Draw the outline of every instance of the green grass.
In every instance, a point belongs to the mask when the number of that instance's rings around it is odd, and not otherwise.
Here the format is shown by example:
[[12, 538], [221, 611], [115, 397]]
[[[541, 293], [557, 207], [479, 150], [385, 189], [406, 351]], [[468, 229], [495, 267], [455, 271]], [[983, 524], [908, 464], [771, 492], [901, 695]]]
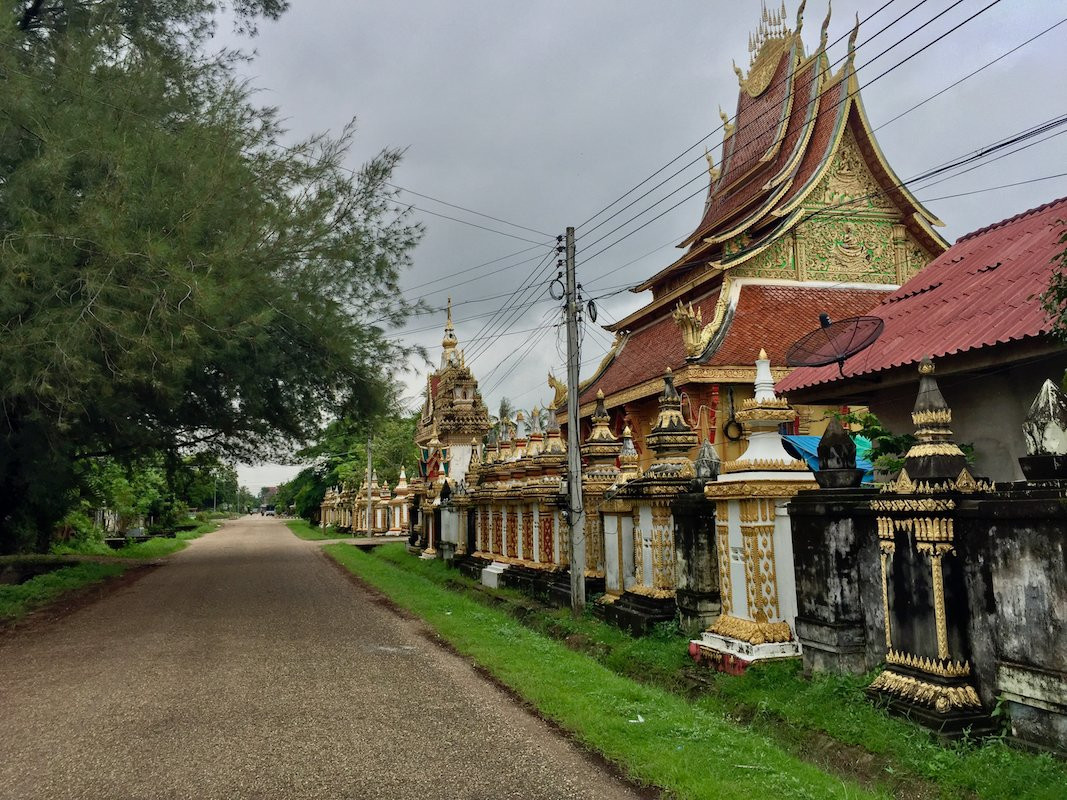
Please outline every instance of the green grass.
[[173, 538], [155, 537], [142, 542], [128, 544], [121, 548], [113, 549], [103, 542], [80, 541], [74, 544], [53, 545], [52, 553], [56, 555], [93, 555], [137, 559], [148, 559], [166, 556], [185, 548], [187, 542], [217, 530], [221, 524], [217, 520], [200, 523], [195, 529], [178, 531]]
[[568, 610], [544, 607], [524, 594], [513, 590], [488, 590], [437, 560], [413, 559], [402, 545], [383, 545], [372, 552], [375, 557], [444, 588], [459, 590], [483, 603], [496, 604], [530, 628], [577, 646], [611, 671], [677, 693], [691, 693], [695, 673], [707, 684], [693, 705], [705, 711], [747, 720], [750, 727], [774, 738], [779, 745], [802, 755], [811, 745], [812, 736], [827, 737], [858, 757], [873, 754], [857, 770], [876, 769], [880, 773], [869, 778], [889, 783], [907, 796], [909, 782], [921, 781], [934, 787], [943, 798], [974, 796], [988, 800], [1057, 799], [1067, 797], [1067, 766], [1048, 756], [1020, 752], [997, 738], [980, 744], [964, 741], [950, 747], [942, 746], [926, 729], [887, 713], [867, 700], [863, 691], [873, 676], [819, 676], [812, 680], [803, 679], [797, 662], [769, 664], [750, 669], [741, 678], [693, 668], [686, 655], [688, 639], [672, 626], [663, 626], [652, 635], [635, 639], [619, 629], [588, 617], [574, 621]]
[[17, 585], [0, 585], [0, 621], [8, 621], [20, 618], [33, 609], [47, 604], [55, 600], [63, 594], [119, 575], [127, 569], [129, 565], [118, 563], [83, 563], [62, 568], [36, 577]]
[[304, 519], [294, 519], [285, 521], [286, 526], [300, 539], [311, 541], [321, 541], [342, 538], [351, 538], [351, 534], [339, 533], [335, 527], [331, 526], [325, 529], [312, 525]]
[[664, 788], [678, 798], [774, 797], [793, 798], [859, 798], [880, 796], [825, 772], [788, 753], [763, 734], [732, 723], [720, 713], [692, 704], [672, 692], [619, 675], [596, 661], [522, 625], [509, 614], [442, 587], [433, 581], [341, 543], [325, 548], [338, 562], [379, 588], [401, 606], [423, 617], [458, 651], [470, 657], [586, 745], [622, 767], [635, 781]]

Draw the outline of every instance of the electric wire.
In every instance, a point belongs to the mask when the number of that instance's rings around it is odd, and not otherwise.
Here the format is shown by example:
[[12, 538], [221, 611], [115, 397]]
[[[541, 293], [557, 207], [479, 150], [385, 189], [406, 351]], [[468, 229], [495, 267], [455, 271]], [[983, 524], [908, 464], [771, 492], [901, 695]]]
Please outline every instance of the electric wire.
[[[704, 143], [725, 126], [720, 125], [701, 138], [634, 186], [577, 226], [576, 231], [581, 229], [616, 204], [640, 188], [682, 158], [692, 150]], [[864, 22], [868, 21], [876, 16], [896, 0], [889, 0], [866, 18]], [[844, 39], [847, 34], [837, 37], [828, 47], [832, 47]], [[697, 162], [702, 156], [698, 156], [698, 158], [686, 165], [683, 169]]]
[[[642, 195], [600, 222], [596, 226], [583, 234], [579, 239], [584, 238], [610, 220], [622, 213], [678, 175], [700, 161], [702, 157], [698, 156]], [[857, 72], [869, 65], [946, 13], [965, 1], [956, 0], [953, 4], [933, 18], [909, 33], [886, 48], [876, 55], [866, 64], [855, 70]], [[628, 224], [668, 198], [673, 194], [683, 189], [694, 181], [702, 178], [705, 171], [701, 169], [701, 174], [683, 184], [656, 202], [608, 233], [602, 236], [587, 247], [592, 246]], [[928, 0], [922, 0], [854, 48], [854, 52], [869, 44], [881, 34], [924, 4]], [[752, 126], [777, 109], [772, 107], [764, 110], [755, 117], [734, 130], [733, 135], [735, 141], [741, 141], [741, 133], [750, 131]], [[851, 55], [847, 55], [827, 64], [831, 68], [848, 59]], [[714, 129], [701, 141], [705, 141], [716, 132], [725, 128], [725, 123]], [[798, 89], [793, 88], [787, 96], [784, 102], [789, 102]], [[774, 86], [780, 85], [787, 80], [789, 76], [784, 76]], [[725, 160], [726, 156], [725, 151], [720, 161], [720, 166]], [[841, 40], [843, 36], [835, 40], [835, 44]], [[812, 102], [822, 95], [815, 97]], [[877, 10], [871, 17], [878, 13]]]
[[[846, 100], [861, 90], [870, 86], [945, 38], [966, 24], [1001, 2], [1003, 0], [993, 0], [991, 2], [956, 25], [910, 54], [900, 61], [889, 67], [862, 86], [857, 85], [856, 89], [848, 93], [842, 101]], [[641, 230], [702, 192], [706, 191], [702, 185], [697, 190], [654, 217], [584, 259], [583, 263], [587, 263]], [[703, 172], [674, 190], [653, 204], [589, 244], [586, 248], [591, 248], [636, 220], [646, 213], [704, 176]], [[890, 47], [893, 47], [913, 35], [916, 30]], [[853, 71], [857, 73], [870, 64], [865, 64]], [[958, 3], [949, 8], [954, 8]]]

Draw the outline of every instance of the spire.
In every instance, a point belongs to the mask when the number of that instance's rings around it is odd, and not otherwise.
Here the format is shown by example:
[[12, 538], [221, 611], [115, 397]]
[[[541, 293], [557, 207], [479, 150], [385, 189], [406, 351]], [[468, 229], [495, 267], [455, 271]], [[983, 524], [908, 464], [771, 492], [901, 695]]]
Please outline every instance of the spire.
[[855, 18], [855, 23], [848, 41], [848, 52], [846, 66], [851, 69], [854, 61], [856, 40], [858, 36], [860, 24], [860, 20], [857, 11]]
[[965, 455], [954, 440], [950, 427], [952, 415], [935, 378], [935, 368], [930, 356], [924, 356], [919, 365], [920, 380], [918, 393], [912, 416], [917, 441], [906, 454], [904, 468], [894, 485], [898, 488], [906, 487], [914, 482], [933, 482], [944, 481], [955, 482], [961, 486], [971, 486], [976, 482], [969, 472]]
[[828, 39], [828, 28], [830, 23], [832, 11], [832, 0], [828, 0], [827, 11], [826, 16], [822, 24], [820, 36], [820, 43], [819, 47], [820, 51], [825, 51]]
[[697, 435], [687, 423], [681, 411], [681, 399], [675, 387], [672, 370], [668, 367], [664, 376], [664, 389], [659, 398], [659, 412], [656, 424], [649, 433], [645, 441], [656, 456], [656, 460], [645, 475], [659, 475], [689, 477], [693, 476], [693, 466], [686, 455], [698, 442]]
[[443, 350], [441, 360], [441, 369], [444, 369], [456, 362], [456, 346], [458, 342], [453, 325], [451, 305], [451, 298], [449, 295], [447, 303], [447, 314], [446, 323], [442, 340], [442, 346]]
[[619, 459], [621, 474], [618, 482], [621, 483], [640, 476], [639, 455], [634, 445], [630, 426], [627, 424], [624, 428], [622, 435], [622, 445], [619, 452]]

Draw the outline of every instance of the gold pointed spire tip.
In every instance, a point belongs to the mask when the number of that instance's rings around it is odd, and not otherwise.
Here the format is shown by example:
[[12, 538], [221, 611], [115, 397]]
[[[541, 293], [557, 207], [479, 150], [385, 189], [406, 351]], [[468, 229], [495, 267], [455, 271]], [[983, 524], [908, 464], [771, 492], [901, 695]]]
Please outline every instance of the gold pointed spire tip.
[[600, 400], [604, 399], [604, 394], [602, 390], [603, 389], [598, 389], [596, 396], [597, 399]]
[[758, 358], [761, 360], [768, 360], [768, 355], [765, 349], [761, 347]]

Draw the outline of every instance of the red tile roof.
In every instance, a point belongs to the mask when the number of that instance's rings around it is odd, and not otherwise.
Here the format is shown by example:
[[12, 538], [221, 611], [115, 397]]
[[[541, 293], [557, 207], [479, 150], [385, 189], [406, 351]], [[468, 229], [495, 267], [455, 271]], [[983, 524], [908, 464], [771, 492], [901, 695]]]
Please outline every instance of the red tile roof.
[[[819, 313], [825, 312], [835, 319], [867, 313], [889, 290], [816, 287], [800, 283], [764, 284], [742, 282], [736, 307], [726, 321], [727, 331], [722, 343], [700, 363], [712, 366], [753, 366], [761, 347], [766, 349], [774, 367], [784, 366], [786, 350], [800, 337], [818, 327]], [[682, 333], [668, 310], [659, 320], [629, 335], [621, 351], [597, 380], [585, 388], [580, 398], [581, 405], [590, 402], [600, 389], [608, 396], [662, 375], [666, 368], [678, 369], [686, 364]], [[705, 322], [712, 319], [719, 294], [717, 290], [692, 306], [700, 309]]]
[[1047, 334], [1052, 326], [1037, 297], [1049, 284], [1053, 257], [1063, 250], [1061, 220], [1067, 219], [1067, 198], [1062, 198], [966, 235], [869, 313], [885, 319], [885, 330], [873, 345], [845, 362], [843, 379], [835, 366], [797, 369], [776, 386], [778, 393], [785, 393], [916, 363], [924, 356], [942, 357]]

